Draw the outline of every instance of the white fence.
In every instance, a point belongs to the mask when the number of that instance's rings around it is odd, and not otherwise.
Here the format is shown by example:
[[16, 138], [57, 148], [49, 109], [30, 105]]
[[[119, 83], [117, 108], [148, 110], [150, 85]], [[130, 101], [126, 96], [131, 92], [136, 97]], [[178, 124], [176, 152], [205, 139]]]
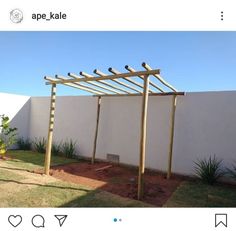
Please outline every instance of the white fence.
[[[236, 160], [236, 92], [202, 92], [200, 93], [187, 93], [186, 96], [178, 96], [177, 104], [173, 156], [173, 171], [177, 173], [186, 174], [193, 174], [193, 162], [199, 158], [208, 157], [213, 154], [224, 160], [225, 166], [230, 166], [232, 162]], [[138, 165], [139, 157], [139, 147], [141, 104], [141, 97], [136, 96], [132, 97], [106, 97], [102, 98], [98, 138], [97, 151], [96, 158], [105, 159], [107, 154], [115, 154], [120, 156], [120, 162], [133, 165]], [[96, 118], [96, 104], [97, 98], [89, 96], [73, 96], [69, 97], [57, 97], [55, 121], [54, 140], [59, 141], [68, 139], [72, 139], [77, 142], [77, 147], [79, 155], [90, 157], [92, 152]], [[151, 96], [149, 101], [146, 167], [165, 171], [167, 167], [170, 125], [171, 96]], [[49, 112], [49, 97], [43, 97], [24, 97], [8, 95], [9, 99], [16, 98], [2, 108], [2, 94], [0, 94], [0, 106], [2, 111], [6, 114], [10, 114], [13, 108], [19, 112], [11, 114], [13, 125], [19, 128], [19, 133], [23, 136], [33, 139], [36, 137], [46, 137], [47, 133]], [[25, 102], [24, 107], [22, 102]]]

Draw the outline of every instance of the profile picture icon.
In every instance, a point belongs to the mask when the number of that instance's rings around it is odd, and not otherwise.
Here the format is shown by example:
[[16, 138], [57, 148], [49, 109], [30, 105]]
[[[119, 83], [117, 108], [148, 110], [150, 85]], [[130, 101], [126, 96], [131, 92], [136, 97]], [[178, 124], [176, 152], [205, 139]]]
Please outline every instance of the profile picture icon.
[[18, 9], [15, 9], [11, 11], [10, 14], [10, 20], [14, 23], [18, 23], [22, 22], [23, 18], [23, 13], [22, 11]]

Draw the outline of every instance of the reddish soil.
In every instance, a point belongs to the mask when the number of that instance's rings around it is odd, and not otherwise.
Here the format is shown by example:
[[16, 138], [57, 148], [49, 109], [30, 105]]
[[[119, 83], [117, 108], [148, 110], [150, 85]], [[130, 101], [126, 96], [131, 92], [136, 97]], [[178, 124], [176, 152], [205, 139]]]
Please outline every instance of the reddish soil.
[[[108, 163], [96, 163], [93, 165], [87, 162], [82, 162], [78, 163], [75, 163], [53, 167], [51, 171], [51, 175], [64, 181], [76, 183], [107, 191], [125, 197], [133, 199], [137, 199], [137, 178], [138, 172], [136, 169], [122, 166], [114, 165], [110, 166], [108, 165], [112, 165]], [[174, 176], [169, 180], [165, 179], [165, 176], [159, 173], [151, 171], [146, 171], [144, 179], [145, 180], [144, 187], [144, 196], [143, 201], [152, 204], [156, 206], [162, 206], [176, 189], [183, 179], [180, 177]], [[109, 166], [108, 168], [98, 171], [99, 168], [105, 167], [105, 166]]]

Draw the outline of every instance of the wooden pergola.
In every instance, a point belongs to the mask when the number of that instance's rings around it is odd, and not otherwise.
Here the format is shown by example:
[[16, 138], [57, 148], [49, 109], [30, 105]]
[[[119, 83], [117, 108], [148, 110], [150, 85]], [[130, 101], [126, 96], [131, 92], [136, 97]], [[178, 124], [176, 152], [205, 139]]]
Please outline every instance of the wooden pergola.
[[[147, 63], [142, 63], [143, 70], [139, 71], [134, 70], [133, 68], [127, 65], [125, 68], [127, 72], [122, 73], [112, 68], [107, 69], [111, 74], [107, 75], [96, 69], [93, 71], [96, 76], [81, 72], [77, 75], [69, 72], [67, 77], [56, 75], [55, 78], [45, 76], [46, 85], [51, 85], [51, 94], [50, 111], [48, 135], [47, 142], [45, 160], [45, 174], [49, 176], [53, 132], [56, 97], [56, 88], [57, 84], [61, 84], [82, 90], [93, 94], [93, 95], [98, 97], [97, 106], [96, 128], [95, 131], [93, 151], [91, 159], [92, 165], [95, 160], [97, 141], [99, 120], [101, 100], [101, 97], [112, 96], [142, 96], [141, 128], [140, 143], [140, 151], [138, 185], [138, 199], [142, 199], [143, 195], [143, 183], [145, 168], [146, 137], [147, 129], [147, 120], [148, 98], [150, 96], [172, 96], [170, 131], [169, 150], [168, 156], [167, 177], [169, 179], [171, 175], [172, 155], [173, 147], [174, 129], [176, 105], [178, 95], [184, 95], [184, 92], [179, 92], [171, 85], [164, 80], [160, 75], [160, 69], [152, 69]], [[167, 90], [165, 91], [159, 84], [164, 85]]]

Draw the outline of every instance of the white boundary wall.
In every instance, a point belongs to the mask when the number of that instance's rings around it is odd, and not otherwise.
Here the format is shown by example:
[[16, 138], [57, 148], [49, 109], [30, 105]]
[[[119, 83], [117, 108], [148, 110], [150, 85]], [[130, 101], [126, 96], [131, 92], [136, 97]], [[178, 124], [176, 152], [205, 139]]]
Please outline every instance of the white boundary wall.
[[17, 131], [20, 136], [27, 137], [29, 136], [30, 113], [30, 97], [28, 96], [16, 95], [14, 94], [0, 93], [0, 115], [4, 114], [8, 116], [11, 121], [11, 126], [13, 127], [17, 127], [19, 131]]
[[[85, 156], [91, 156], [92, 151], [93, 147], [93, 142], [94, 132], [96, 121], [96, 97], [80, 96], [79, 97], [73, 96], [65, 96], [63, 97], [57, 97], [56, 101], [55, 124], [53, 136], [53, 140], [56, 142], [64, 141], [72, 139], [72, 140], [77, 142], [78, 153]], [[50, 97], [31, 97], [31, 122], [30, 126], [29, 135], [32, 140], [38, 137], [43, 137], [47, 138], [49, 118]]]
[[[174, 143], [173, 158], [173, 171], [177, 173], [186, 174], [193, 174], [193, 162], [199, 158], [208, 157], [215, 154], [218, 157], [224, 159], [225, 165], [230, 166], [231, 162], [236, 161], [236, 91], [230, 92], [211, 92], [189, 93], [185, 96], [178, 96], [177, 104]], [[106, 159], [106, 153], [120, 155], [120, 161], [127, 164], [138, 165], [139, 157], [140, 121], [141, 111], [141, 97], [103, 97], [102, 99], [96, 158]], [[72, 138], [77, 144], [78, 153], [83, 156], [91, 157], [92, 152], [95, 127], [97, 98], [89, 96], [73, 96], [63, 97], [57, 97], [56, 106], [54, 140], [59, 141]], [[171, 96], [151, 96], [149, 99], [146, 167], [165, 171], [167, 166], [167, 158], [168, 154], [171, 101]], [[25, 126], [23, 135], [33, 139], [36, 137], [47, 137], [49, 110], [49, 97], [31, 97], [30, 104], [27, 115], [27, 109], [19, 118], [15, 117], [15, 126]]]
[[216, 92], [190, 93], [180, 99], [177, 106], [176, 119], [175, 129], [176, 129], [174, 145], [173, 167], [173, 171], [188, 174], [192, 172], [192, 162], [199, 158], [209, 157], [209, 155], [214, 155], [224, 160], [224, 165], [231, 166], [232, 162], [236, 160], [236, 91], [233, 92]]

